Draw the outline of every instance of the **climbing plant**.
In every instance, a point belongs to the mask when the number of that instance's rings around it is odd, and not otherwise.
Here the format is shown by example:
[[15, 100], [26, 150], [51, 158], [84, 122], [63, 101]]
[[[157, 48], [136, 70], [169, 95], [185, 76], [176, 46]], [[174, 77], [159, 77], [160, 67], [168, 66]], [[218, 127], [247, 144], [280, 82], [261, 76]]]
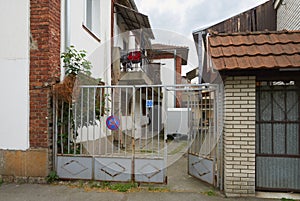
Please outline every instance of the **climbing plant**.
[[92, 66], [91, 62], [86, 59], [87, 53], [85, 50], [79, 50], [79, 51], [73, 46], [69, 46], [71, 47], [67, 47], [66, 51], [61, 54], [61, 58], [63, 59], [64, 66], [66, 75], [73, 74], [77, 75], [80, 72], [85, 74], [89, 76], [91, 75], [91, 71]]

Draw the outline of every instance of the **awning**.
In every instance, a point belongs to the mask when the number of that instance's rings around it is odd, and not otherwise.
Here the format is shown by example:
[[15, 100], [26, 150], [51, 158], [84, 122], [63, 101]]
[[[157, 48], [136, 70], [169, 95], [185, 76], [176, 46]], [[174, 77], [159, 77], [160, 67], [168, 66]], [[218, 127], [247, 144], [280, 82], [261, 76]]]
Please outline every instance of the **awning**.
[[191, 80], [197, 77], [199, 77], [199, 68], [198, 67], [186, 73], [186, 76], [188, 80]]
[[120, 22], [124, 22], [125, 29], [128, 31], [140, 29], [146, 29], [145, 33], [146, 32], [148, 36], [148, 37], [154, 39], [154, 37], [153, 33], [151, 29], [150, 23], [147, 15], [145, 15], [127, 7], [123, 5], [117, 3], [113, 4], [115, 5], [116, 11], [118, 15], [117, 16], [117, 20]]

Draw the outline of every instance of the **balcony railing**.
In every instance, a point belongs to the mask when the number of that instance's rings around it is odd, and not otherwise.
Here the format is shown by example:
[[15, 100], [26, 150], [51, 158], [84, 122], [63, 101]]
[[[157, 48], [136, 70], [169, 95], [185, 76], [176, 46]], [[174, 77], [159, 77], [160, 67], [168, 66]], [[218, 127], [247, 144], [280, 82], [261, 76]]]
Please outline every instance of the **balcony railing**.
[[122, 55], [120, 60], [121, 64], [121, 72], [126, 73], [130, 73], [143, 72], [150, 79], [152, 83], [150, 84], [161, 84], [160, 71], [160, 63], [150, 63], [148, 59], [145, 57], [143, 52], [141, 51], [130, 51], [128, 52], [121, 52], [121, 56]]

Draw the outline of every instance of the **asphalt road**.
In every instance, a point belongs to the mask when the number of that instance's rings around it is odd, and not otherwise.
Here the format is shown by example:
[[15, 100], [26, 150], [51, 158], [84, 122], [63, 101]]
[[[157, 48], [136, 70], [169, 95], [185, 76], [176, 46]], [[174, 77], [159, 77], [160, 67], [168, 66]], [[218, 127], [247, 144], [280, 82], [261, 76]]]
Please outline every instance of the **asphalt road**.
[[155, 201], [166, 201], [164, 200], [173, 201], [240, 201], [265, 201], [276, 200], [274, 199], [248, 198], [226, 198], [219, 195], [209, 196], [202, 193], [184, 192], [149, 192], [145, 191], [139, 192], [129, 192], [125, 193], [115, 192], [100, 192], [96, 190], [88, 191], [82, 188], [72, 187], [64, 185], [56, 185], [34, 184], [3, 184], [0, 188], [0, 201], [74, 201], [78, 200], [83, 201]]

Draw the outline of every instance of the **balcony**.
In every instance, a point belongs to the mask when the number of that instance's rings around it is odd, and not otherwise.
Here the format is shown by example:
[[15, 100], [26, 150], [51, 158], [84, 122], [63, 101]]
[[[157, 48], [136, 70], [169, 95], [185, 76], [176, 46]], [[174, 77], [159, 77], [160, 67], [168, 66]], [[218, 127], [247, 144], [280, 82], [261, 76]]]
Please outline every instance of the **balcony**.
[[161, 84], [160, 71], [160, 63], [150, 63], [146, 57], [141, 52], [137, 51], [133, 51], [126, 54], [123, 53], [121, 59], [121, 73], [119, 83], [121, 85], [157, 85]]

